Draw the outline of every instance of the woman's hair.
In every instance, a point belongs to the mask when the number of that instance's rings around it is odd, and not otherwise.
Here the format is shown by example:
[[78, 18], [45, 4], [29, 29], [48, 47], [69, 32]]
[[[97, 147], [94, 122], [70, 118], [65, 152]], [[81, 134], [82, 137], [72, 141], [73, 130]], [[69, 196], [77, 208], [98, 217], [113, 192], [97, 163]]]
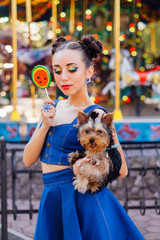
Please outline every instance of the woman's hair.
[[81, 40], [82, 41], [73, 41], [65, 39], [65, 37], [59, 37], [53, 42], [52, 47], [52, 55], [53, 55], [59, 51], [66, 49], [76, 50], [82, 52], [83, 61], [85, 62], [87, 68], [92, 65], [92, 59], [97, 57], [102, 51], [103, 47], [102, 48], [102, 43], [93, 36], [91, 35], [87, 36], [83, 36]]

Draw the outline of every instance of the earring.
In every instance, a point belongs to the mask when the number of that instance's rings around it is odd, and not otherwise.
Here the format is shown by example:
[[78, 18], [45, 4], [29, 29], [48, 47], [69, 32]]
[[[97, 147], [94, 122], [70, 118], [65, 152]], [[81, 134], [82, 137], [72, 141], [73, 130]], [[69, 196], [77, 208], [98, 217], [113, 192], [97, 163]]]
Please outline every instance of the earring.
[[90, 84], [91, 83], [91, 79], [89, 77], [86, 81], [87, 84]]

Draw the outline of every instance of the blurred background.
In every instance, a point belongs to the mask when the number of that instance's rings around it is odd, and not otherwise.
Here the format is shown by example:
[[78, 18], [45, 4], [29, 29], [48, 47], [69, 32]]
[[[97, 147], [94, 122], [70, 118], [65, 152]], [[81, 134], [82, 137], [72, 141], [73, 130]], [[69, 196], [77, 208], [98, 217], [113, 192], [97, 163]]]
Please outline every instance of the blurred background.
[[[160, 106], [160, 10], [160, 1], [154, 0], [124, 0], [120, 1], [120, 16], [115, 16], [115, 5], [114, 1], [104, 0], [71, 1], [61, 0], [51, 1], [27, 0], [17, 0], [15, 6], [8, 0], [1, 0], [0, 3], [0, 120], [8, 119], [15, 106], [22, 119], [30, 122], [37, 121], [37, 116], [45, 95], [45, 91], [36, 87], [33, 83], [31, 77], [31, 72], [34, 66], [41, 64], [47, 67], [51, 74], [52, 80], [48, 88], [49, 96], [53, 99], [58, 98], [63, 99], [65, 96], [58, 90], [54, 81], [51, 62], [51, 45], [53, 40], [58, 36], [64, 36], [68, 39], [80, 39], [83, 35], [92, 34], [103, 43], [103, 52], [95, 61], [95, 73], [89, 88], [90, 95], [93, 101], [103, 105], [110, 110], [114, 110], [115, 98], [116, 93], [115, 88], [115, 28], [114, 24], [116, 17], [120, 23], [120, 32], [119, 36], [120, 52], [119, 66], [120, 72], [120, 104], [123, 116], [159, 116]], [[16, 32], [16, 60], [13, 59], [13, 36], [15, 30]], [[17, 75], [13, 76], [14, 64], [16, 68]], [[31, 106], [25, 110], [21, 106]], [[17, 13], [15, 17], [13, 15], [16, 9]]]

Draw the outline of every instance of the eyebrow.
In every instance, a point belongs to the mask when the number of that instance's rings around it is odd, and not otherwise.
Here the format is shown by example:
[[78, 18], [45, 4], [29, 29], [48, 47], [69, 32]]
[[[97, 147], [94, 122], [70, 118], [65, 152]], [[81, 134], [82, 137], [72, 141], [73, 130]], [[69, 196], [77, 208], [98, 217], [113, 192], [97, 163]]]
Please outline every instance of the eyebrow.
[[[73, 65], [78, 65], [75, 63], [69, 63], [65, 66], [69, 66], [75, 64]], [[54, 65], [54, 67], [60, 67], [60, 65]]]

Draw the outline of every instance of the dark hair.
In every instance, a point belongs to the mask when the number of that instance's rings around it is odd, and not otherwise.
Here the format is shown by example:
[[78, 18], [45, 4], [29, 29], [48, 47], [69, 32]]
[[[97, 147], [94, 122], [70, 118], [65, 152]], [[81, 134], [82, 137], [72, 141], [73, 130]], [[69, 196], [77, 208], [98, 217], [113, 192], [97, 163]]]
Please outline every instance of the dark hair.
[[85, 63], [87, 68], [92, 65], [92, 59], [97, 57], [102, 51], [103, 47], [102, 48], [102, 43], [93, 36], [91, 35], [87, 36], [83, 36], [81, 40], [82, 41], [74, 41], [65, 39], [65, 37], [59, 37], [53, 42], [52, 47], [52, 55], [56, 54], [55, 53], [64, 49], [68, 49], [80, 51], [82, 52], [83, 59], [82, 59]]

